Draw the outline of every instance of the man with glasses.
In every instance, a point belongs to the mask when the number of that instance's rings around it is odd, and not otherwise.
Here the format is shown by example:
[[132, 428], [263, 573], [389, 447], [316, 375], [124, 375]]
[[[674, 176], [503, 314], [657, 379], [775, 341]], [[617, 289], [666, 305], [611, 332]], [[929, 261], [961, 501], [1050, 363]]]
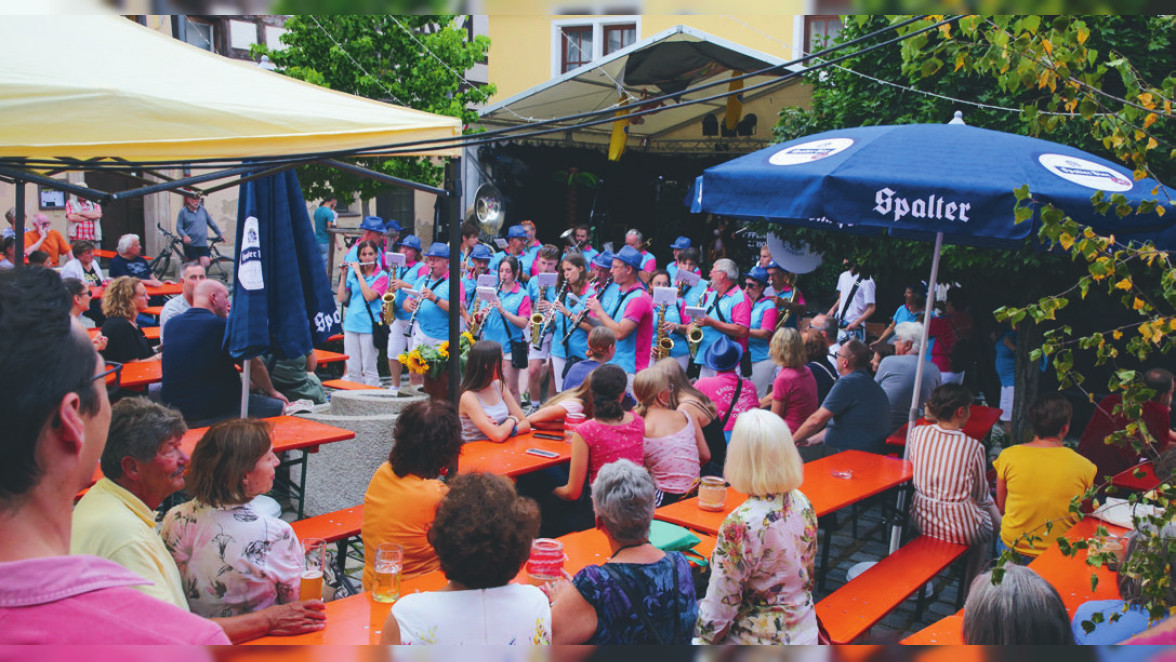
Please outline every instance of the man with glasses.
[[871, 355], [866, 345], [856, 338], [841, 345], [836, 356], [839, 377], [821, 405], [796, 431], [793, 436], [804, 460], [810, 461], [845, 450], [854, 449], [880, 454], [885, 452], [885, 440], [889, 433], [890, 406], [886, 393], [867, 371]]
[[72, 300], [57, 274], [42, 267], [0, 273], [0, 375], [0, 416], [5, 422], [4, 440], [0, 449], [0, 562], [0, 644], [229, 644], [229, 640], [219, 626], [133, 589], [145, 580], [114, 562], [88, 555], [69, 555], [73, 499], [77, 491], [89, 483], [107, 440], [111, 409], [104, 381], [108, 373], [84, 330], [70, 316]]

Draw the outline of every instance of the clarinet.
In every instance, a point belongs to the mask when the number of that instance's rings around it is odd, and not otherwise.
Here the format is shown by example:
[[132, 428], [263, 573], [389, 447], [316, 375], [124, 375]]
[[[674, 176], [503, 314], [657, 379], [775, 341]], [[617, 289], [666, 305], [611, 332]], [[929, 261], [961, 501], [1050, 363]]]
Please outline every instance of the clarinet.
[[[567, 342], [568, 340], [579, 327], [590, 312], [586, 305], [577, 316], [574, 318], [569, 330], [561, 342]], [[597, 298], [612, 283], [613, 279], [610, 275], [605, 280], [600, 289], [592, 296]]]
[[[551, 308], [543, 321], [538, 334], [539, 342], [536, 348], [540, 347], [543, 338], [549, 333], [553, 331], [554, 318], [557, 311], [553, 303]], [[569, 283], [566, 278], [557, 291], [555, 298], [555, 302], [563, 303], [565, 299]]]

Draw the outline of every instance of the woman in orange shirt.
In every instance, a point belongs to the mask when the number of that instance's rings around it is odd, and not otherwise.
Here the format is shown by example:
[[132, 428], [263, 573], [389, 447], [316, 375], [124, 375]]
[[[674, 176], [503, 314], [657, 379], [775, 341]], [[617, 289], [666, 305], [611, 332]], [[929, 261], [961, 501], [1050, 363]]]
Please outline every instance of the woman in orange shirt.
[[448, 489], [439, 479], [457, 459], [462, 445], [460, 420], [452, 404], [443, 401], [429, 400], [411, 404], [401, 411], [394, 429], [394, 443], [387, 461], [378, 468], [365, 493], [361, 535], [366, 553], [362, 582], [365, 590], [371, 590], [374, 580], [375, 551], [380, 543], [396, 543], [404, 548], [401, 577], [408, 578], [439, 570], [441, 565], [427, 537], [439, 504]]

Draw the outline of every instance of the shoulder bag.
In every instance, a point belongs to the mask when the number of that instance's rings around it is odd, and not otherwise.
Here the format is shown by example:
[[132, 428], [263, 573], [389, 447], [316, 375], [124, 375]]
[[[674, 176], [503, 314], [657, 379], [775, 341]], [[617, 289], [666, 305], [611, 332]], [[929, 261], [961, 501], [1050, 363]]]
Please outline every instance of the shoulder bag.
[[[371, 335], [373, 345], [377, 351], [383, 350], [387, 348], [390, 333], [390, 329], [388, 325], [376, 320], [371, 310], [371, 302], [365, 300], [363, 306], [367, 313], [372, 323], [372, 331]], [[396, 357], [389, 357], [394, 359]]]
[[517, 369], [524, 369], [528, 367], [528, 359], [529, 349], [526, 340], [522, 338], [518, 340], [514, 339], [513, 326], [505, 316], [504, 312], [499, 310], [500, 316], [509, 339], [511, 358], [511, 366]]

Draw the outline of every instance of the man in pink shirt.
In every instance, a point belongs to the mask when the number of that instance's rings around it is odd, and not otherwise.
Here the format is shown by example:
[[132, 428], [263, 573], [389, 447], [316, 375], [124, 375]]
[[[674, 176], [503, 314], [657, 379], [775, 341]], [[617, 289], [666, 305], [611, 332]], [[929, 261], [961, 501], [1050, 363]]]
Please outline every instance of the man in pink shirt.
[[84, 331], [70, 316], [72, 300], [56, 273], [42, 269], [19, 269], [0, 274], [0, 373], [9, 377], [0, 381], [0, 414], [5, 422], [5, 458], [0, 471], [0, 578], [0, 644], [229, 644], [220, 626], [130, 588], [146, 581], [115, 563], [95, 556], [69, 555], [73, 497], [90, 481], [104, 447], [111, 415], [106, 379], [110, 374], [117, 389], [117, 372], [107, 370]]
[[596, 317], [589, 318], [590, 322], [608, 327], [617, 336], [617, 350], [610, 363], [618, 365], [629, 375], [630, 389], [634, 373], [648, 367], [653, 331], [652, 301], [639, 279], [641, 254], [630, 246], [624, 246], [614, 257], [611, 271], [614, 287], [608, 288], [600, 298], [594, 297], [588, 299], [586, 304]]

